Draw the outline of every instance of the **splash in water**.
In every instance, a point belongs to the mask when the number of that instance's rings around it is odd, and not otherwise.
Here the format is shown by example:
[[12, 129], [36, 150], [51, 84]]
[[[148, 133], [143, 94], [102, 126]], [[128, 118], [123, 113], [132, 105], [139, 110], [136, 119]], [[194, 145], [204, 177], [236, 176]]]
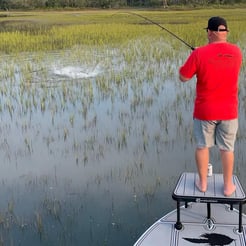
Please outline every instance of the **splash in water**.
[[67, 77], [74, 79], [85, 78], [96, 77], [100, 72], [101, 74], [101, 70], [99, 66], [97, 66], [93, 68], [88, 68], [76, 66], [67, 66], [63, 67], [56, 67], [52, 70], [55, 75]]

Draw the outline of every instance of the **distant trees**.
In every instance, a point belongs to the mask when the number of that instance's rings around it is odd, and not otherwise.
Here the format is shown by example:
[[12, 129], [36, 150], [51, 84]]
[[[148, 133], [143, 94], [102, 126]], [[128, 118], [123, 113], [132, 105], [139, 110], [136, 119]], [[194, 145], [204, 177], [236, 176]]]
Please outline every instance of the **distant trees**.
[[123, 7], [127, 6], [132, 7], [166, 7], [174, 5], [199, 5], [222, 4], [246, 3], [246, 0], [0, 0], [0, 9], [6, 10], [13, 9], [24, 9], [47, 8], [82, 8], [91, 7], [102, 8]]

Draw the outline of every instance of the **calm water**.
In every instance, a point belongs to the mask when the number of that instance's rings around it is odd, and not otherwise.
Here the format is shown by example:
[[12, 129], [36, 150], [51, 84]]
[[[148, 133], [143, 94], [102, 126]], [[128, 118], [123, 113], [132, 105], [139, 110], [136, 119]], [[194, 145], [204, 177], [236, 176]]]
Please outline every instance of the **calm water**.
[[[0, 245], [116, 245], [121, 246], [132, 245], [143, 232], [160, 217], [176, 207], [171, 194], [178, 177], [183, 171], [196, 171], [193, 156], [194, 147], [192, 136], [192, 114], [194, 91], [194, 80], [186, 84], [179, 83], [176, 70], [184, 58], [163, 57], [156, 59], [151, 52], [144, 58], [138, 42], [126, 48], [101, 50], [80, 48], [49, 54], [29, 54], [20, 58], [7, 56], [1, 61], [0, 88], [0, 118], [0, 131], [1, 135], [0, 150], [1, 166], [0, 179], [1, 184], [0, 215]], [[244, 87], [245, 71], [243, 71], [240, 80], [240, 129], [235, 154], [236, 164], [235, 171], [246, 188], [245, 167], [245, 91]], [[221, 172], [220, 160], [216, 148], [211, 152], [211, 161], [214, 165], [214, 172]], [[162, 48], [160, 43], [156, 42], [155, 46]], [[188, 53], [184, 53], [182, 57], [186, 57]], [[131, 55], [138, 52], [138, 56]]]

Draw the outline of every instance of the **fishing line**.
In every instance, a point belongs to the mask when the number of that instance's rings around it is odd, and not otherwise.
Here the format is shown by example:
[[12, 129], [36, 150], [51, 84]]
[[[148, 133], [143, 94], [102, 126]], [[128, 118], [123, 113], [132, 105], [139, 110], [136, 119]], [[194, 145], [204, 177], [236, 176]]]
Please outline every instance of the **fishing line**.
[[177, 39], [183, 43], [187, 46], [192, 50], [195, 50], [195, 48], [186, 42], [175, 34], [169, 30], [158, 23], [142, 15], [132, 12], [118, 12], [120, 13], [124, 13], [134, 15], [139, 17], [159, 27], [163, 30], [164, 30]]

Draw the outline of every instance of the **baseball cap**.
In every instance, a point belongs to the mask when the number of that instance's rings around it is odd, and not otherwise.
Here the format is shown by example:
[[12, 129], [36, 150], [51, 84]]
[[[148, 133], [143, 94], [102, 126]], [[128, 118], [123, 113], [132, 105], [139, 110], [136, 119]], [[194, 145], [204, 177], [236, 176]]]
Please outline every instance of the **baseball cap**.
[[[213, 31], [227, 31], [227, 32], [229, 31], [227, 27], [227, 23], [225, 19], [221, 17], [217, 16], [215, 17], [211, 17], [208, 21], [208, 25], [205, 29]], [[226, 27], [222, 29], [220, 28], [219, 30], [219, 26], [222, 25]]]

